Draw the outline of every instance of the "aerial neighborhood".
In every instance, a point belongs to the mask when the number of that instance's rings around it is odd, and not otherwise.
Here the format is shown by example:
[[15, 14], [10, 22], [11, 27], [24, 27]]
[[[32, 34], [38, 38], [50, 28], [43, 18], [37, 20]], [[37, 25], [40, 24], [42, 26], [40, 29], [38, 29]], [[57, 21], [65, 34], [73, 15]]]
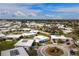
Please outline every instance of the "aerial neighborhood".
[[61, 19], [61, 21], [43, 21], [45, 22], [41, 21], [17, 21], [1, 20], [0, 23], [0, 55], [3, 56], [79, 56], [79, 29], [78, 31], [79, 27], [79, 22], [69, 21], [64, 21], [64, 23]]

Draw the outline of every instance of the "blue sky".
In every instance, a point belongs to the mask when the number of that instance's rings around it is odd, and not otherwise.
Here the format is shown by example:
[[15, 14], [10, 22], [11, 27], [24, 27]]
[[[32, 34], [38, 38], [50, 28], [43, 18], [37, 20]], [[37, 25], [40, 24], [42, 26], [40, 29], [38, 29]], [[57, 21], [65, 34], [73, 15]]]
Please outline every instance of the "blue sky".
[[11, 4], [0, 4], [0, 19], [79, 19], [79, 3], [22, 3], [16, 4], [18, 3], [13, 4], [9, 3]]

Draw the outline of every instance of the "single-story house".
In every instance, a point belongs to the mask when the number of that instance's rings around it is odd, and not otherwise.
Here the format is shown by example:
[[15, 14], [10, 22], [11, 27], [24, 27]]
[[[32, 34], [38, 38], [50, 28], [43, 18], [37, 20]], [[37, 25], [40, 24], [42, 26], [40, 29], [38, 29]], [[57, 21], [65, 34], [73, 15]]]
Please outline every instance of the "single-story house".
[[79, 40], [74, 43], [79, 47]]
[[65, 28], [63, 24], [58, 24], [56, 25], [58, 28], [62, 28], [61, 29]]
[[19, 47], [15, 48], [7, 50], [1, 51], [1, 56], [29, 56], [25, 49], [22, 47]]
[[30, 32], [25, 32], [27, 33], [23, 33], [22, 36], [27, 36], [36, 35], [38, 33]]
[[3, 38], [6, 36], [4, 34], [0, 33], [0, 41], [6, 40]]
[[33, 30], [33, 29], [29, 32], [34, 33], [38, 33], [40, 31], [36, 30]]
[[35, 42], [44, 42], [49, 40], [49, 37], [44, 36], [40, 35], [34, 37]]
[[27, 39], [22, 39], [20, 40], [13, 46], [18, 47], [23, 47], [29, 49], [27, 48], [31, 47], [34, 41], [35, 40]]
[[32, 29], [28, 28], [23, 28], [22, 30], [26, 31], [30, 31]]
[[11, 29], [11, 31], [17, 31], [24, 32], [28, 32], [32, 29], [28, 28], [24, 28], [20, 29]]
[[6, 37], [5, 36], [5, 35], [1, 33], [0, 34], [0, 38]]
[[5, 38], [10, 39], [14, 39], [15, 40], [21, 37], [21, 35], [17, 34], [19, 35], [10, 34], [8, 35], [6, 35]]
[[72, 40], [72, 38], [66, 37], [62, 35], [51, 35], [51, 40], [53, 43], [57, 43], [57, 42], [59, 39], [63, 41], [66, 41], [67, 39]]
[[69, 27], [62, 29], [63, 33], [67, 34], [68, 33], [69, 33], [73, 31], [73, 29]]
[[9, 31], [9, 28], [5, 29], [1, 29], [2, 32], [6, 32]]

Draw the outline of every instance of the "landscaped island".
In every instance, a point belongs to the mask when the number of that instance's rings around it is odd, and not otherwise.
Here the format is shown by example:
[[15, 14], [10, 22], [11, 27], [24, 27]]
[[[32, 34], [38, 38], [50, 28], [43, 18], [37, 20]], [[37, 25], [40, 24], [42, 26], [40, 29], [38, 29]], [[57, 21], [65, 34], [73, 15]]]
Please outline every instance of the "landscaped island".
[[52, 56], [60, 56], [64, 54], [63, 50], [59, 48], [55, 47], [49, 47], [46, 49], [46, 53], [47, 53]]

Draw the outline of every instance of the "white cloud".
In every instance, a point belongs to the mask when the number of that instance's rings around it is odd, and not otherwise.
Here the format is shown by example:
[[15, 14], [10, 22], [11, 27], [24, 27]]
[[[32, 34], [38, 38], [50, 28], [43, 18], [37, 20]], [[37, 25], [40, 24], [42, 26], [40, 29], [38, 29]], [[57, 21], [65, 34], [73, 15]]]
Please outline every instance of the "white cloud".
[[18, 10], [18, 12], [17, 10], [14, 14], [17, 16], [25, 16], [25, 14], [23, 12]]
[[[11, 18], [12, 16], [17, 19], [17, 18], [22, 19], [23, 18], [27, 19], [28, 18], [35, 19], [33, 18], [39, 19], [37, 18], [41, 19], [39, 18], [43, 19], [41, 18], [46, 19], [51, 19], [49, 18], [53, 19], [57, 19], [68, 18], [73, 18], [71, 17], [77, 18], [79, 14], [79, 7], [75, 6], [77, 7], [59, 7], [61, 8], [57, 7], [49, 6], [44, 6], [40, 4], [36, 6], [39, 8], [35, 10], [30, 8], [33, 7], [31, 6], [36, 4], [24, 4], [26, 5], [22, 4], [23, 5], [14, 4], [8, 5], [10, 4], [2, 4], [4, 5], [0, 5], [0, 19], [3, 15], [3, 18]], [[39, 9], [40, 7], [41, 9], [42, 10]], [[53, 13], [54, 11], [54, 15]], [[53, 12], [52, 13], [52, 11], [53, 11]], [[40, 16], [39, 17], [39, 15], [40, 15]]]
[[28, 14], [35, 17], [39, 15], [38, 14], [42, 11], [40, 10], [28, 10]]
[[39, 12], [42, 12], [39, 10], [35, 10], [28, 9], [24, 10], [19, 10], [14, 13], [16, 17], [22, 18], [20, 17], [25, 18], [27, 19], [28, 18], [36, 18], [38, 16]]
[[7, 7], [5, 8], [1, 8], [0, 11], [0, 18], [4, 17], [2, 18], [6, 19], [4, 18], [9, 18], [13, 17], [17, 19], [17, 18], [21, 19], [22, 18], [26, 18], [24, 19], [30, 18], [37, 17], [39, 12], [41, 12], [41, 10], [34, 10], [27, 8], [23, 8], [19, 7], [21, 8], [17, 7], [8, 7], [10, 8]]
[[59, 8], [54, 11], [63, 12], [79, 12], [79, 7], [62, 7], [64, 8]]
[[49, 18], [56, 19], [63, 19], [63, 17], [57, 15], [49, 14], [44, 15]]

